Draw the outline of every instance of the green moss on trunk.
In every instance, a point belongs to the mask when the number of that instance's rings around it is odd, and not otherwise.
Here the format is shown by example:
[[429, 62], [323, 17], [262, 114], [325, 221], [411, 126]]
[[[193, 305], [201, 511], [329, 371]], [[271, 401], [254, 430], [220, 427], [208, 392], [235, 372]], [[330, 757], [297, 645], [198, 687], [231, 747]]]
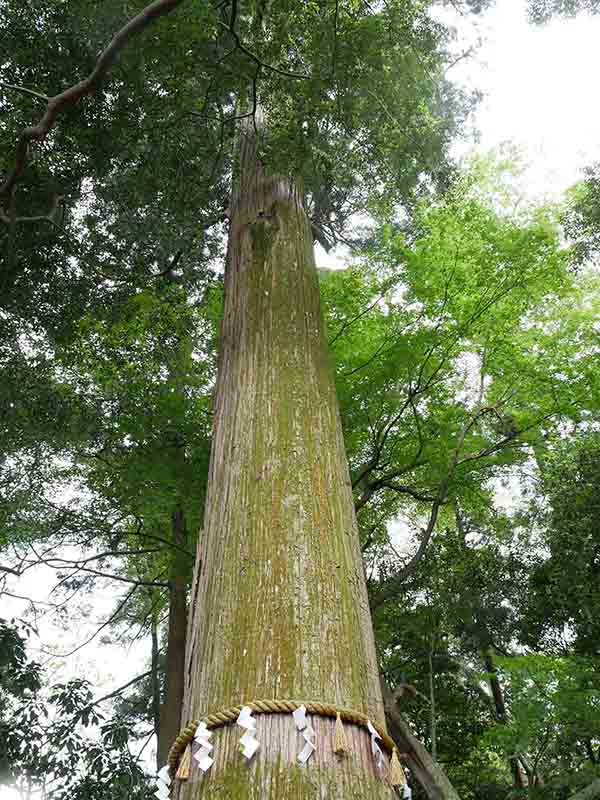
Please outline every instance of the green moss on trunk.
[[[198, 550], [202, 565], [198, 591], [198, 626], [194, 638], [186, 718], [192, 718], [243, 701], [265, 698], [317, 699], [354, 708], [384, 721], [367, 596], [336, 397], [323, 334], [312, 241], [300, 194], [289, 179], [267, 177], [254, 155], [251, 138], [242, 136], [240, 179], [232, 206], [213, 447], [204, 530]], [[318, 719], [319, 754], [304, 768], [294, 762], [302, 743], [290, 719], [259, 722], [260, 751], [249, 768], [236, 750], [241, 731], [233, 725], [214, 734], [218, 760], [204, 779], [196, 769], [179, 796], [188, 800], [207, 797], [240, 798], [389, 798], [394, 793], [372, 766], [367, 733], [353, 729], [353, 758], [338, 760], [332, 752], [333, 721]]]

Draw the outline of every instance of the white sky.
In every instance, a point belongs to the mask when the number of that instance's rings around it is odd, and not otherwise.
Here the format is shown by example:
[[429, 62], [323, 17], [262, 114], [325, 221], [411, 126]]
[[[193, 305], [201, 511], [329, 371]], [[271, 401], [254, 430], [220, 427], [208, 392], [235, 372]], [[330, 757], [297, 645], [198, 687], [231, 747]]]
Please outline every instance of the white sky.
[[[470, 87], [477, 87], [486, 94], [473, 121], [480, 134], [478, 149], [487, 150], [509, 140], [521, 148], [529, 167], [523, 179], [521, 190], [531, 199], [544, 197], [557, 198], [564, 190], [582, 177], [582, 169], [600, 158], [600, 113], [597, 102], [597, 83], [600, 72], [600, 17], [581, 16], [573, 20], [557, 20], [539, 29], [527, 23], [524, 0], [497, 0], [497, 7], [475, 20], [467, 18], [459, 20], [461, 37], [457, 43], [458, 52], [481, 35], [484, 41], [476, 56], [455, 66], [449, 76]], [[60, 672], [83, 675], [98, 681], [98, 694], [107, 692], [145, 669], [142, 646], [126, 655], [117, 647], [91, 645], [74, 658], [53, 660], [52, 667]], [[90, 623], [81, 619], [81, 630], [61, 631], [49, 626], [44, 632], [45, 644], [63, 652], [78, 641]], [[97, 619], [111, 610], [116, 597], [106, 589], [94, 597], [93, 617]], [[32, 586], [13, 584], [13, 591], [20, 594], [31, 593], [41, 599], [48, 584], [39, 574]], [[3, 597], [0, 614], [5, 617], [23, 614], [26, 605]], [[319, 266], [344, 266], [343, 256], [327, 256], [321, 251], [316, 254]], [[0, 800], [20, 800], [13, 791], [0, 785]], [[456, 145], [456, 155], [463, 155], [473, 147], [473, 139]]]
[[544, 26], [533, 26], [527, 21], [524, 0], [497, 0], [495, 7], [480, 18], [470, 35], [471, 42], [477, 32], [486, 40], [477, 55], [456, 65], [448, 74], [457, 81], [482, 90], [485, 95], [476, 116], [475, 124], [481, 135], [479, 148], [486, 150], [508, 141], [521, 147], [530, 166], [523, 188], [531, 198], [546, 195], [555, 197], [582, 177], [582, 169], [600, 158], [600, 113], [597, 102], [597, 86], [600, 73], [600, 16], [581, 15], [571, 20], [557, 19]]
[[[582, 14], [573, 19], [556, 19], [544, 26], [534, 26], [527, 21], [525, 0], [496, 0], [496, 6], [480, 16], [451, 17], [458, 30], [456, 53], [462, 53], [481, 38], [482, 43], [473, 56], [460, 62], [449, 71], [448, 78], [470, 89], [478, 89], [485, 94], [470, 125], [478, 134], [476, 143], [471, 130], [454, 147], [455, 157], [461, 157], [473, 150], [484, 152], [508, 142], [519, 147], [528, 166], [520, 185], [522, 193], [531, 200], [558, 199], [565, 190], [583, 177], [583, 168], [600, 159], [600, 109], [597, 102], [597, 86], [600, 73], [600, 18]], [[348, 263], [343, 251], [327, 254], [317, 246], [318, 267], [343, 268]]]

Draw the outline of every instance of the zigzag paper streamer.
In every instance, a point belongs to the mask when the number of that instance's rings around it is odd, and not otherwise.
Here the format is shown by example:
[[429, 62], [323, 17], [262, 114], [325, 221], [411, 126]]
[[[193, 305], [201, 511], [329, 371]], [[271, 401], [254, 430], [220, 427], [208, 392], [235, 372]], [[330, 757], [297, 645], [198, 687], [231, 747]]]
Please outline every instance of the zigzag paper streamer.
[[154, 794], [159, 800], [169, 800], [171, 779], [169, 773], [169, 766], [164, 766], [157, 774], [156, 785], [157, 789]]
[[313, 740], [315, 736], [315, 732], [306, 717], [306, 707], [303, 705], [292, 713], [297, 729], [302, 732], [305, 744], [302, 750], [298, 755], [298, 761], [303, 764], [306, 763], [316, 748]]
[[252, 716], [252, 711], [248, 706], [244, 706], [241, 710], [236, 723], [247, 731], [244, 734], [240, 739], [240, 743], [243, 755], [249, 760], [251, 759], [259, 747], [259, 743], [254, 734], [256, 730], [256, 721]]
[[205, 773], [212, 765], [215, 761], [210, 755], [213, 749], [210, 739], [212, 732], [208, 730], [205, 722], [200, 722], [193, 739], [200, 745], [200, 749], [193, 755], [197, 761], [200, 769]]
[[382, 740], [380, 735], [373, 726], [370, 719], [367, 724], [369, 732], [371, 736], [371, 750], [377, 764], [377, 767], [381, 769], [384, 763], [383, 753], [376, 740]]

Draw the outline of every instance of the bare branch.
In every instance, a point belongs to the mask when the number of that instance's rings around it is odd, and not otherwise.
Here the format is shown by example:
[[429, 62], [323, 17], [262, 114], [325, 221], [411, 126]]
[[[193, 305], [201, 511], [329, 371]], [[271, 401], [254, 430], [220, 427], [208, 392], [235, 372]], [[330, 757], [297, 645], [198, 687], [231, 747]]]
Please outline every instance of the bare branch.
[[119, 695], [129, 687], [143, 680], [152, 674], [152, 670], [150, 670], [145, 673], [139, 675], [115, 690], [99, 698], [88, 704], [79, 714], [80, 715], [84, 712], [102, 703]]
[[21, 571], [8, 567], [1, 565], [0, 566], [0, 572], [10, 574], [15, 576], [18, 577], [21, 575]]
[[474, 53], [476, 49], [474, 44], [465, 50], [451, 61], [449, 63], [446, 67], [444, 71], [444, 75], [457, 64], [463, 60], [470, 57]]
[[18, 92], [35, 98], [44, 102], [49, 102], [50, 98], [43, 94], [27, 88], [7, 83], [3, 81], [0, 81], [0, 87], [6, 89]]
[[54, 196], [49, 212], [44, 215], [40, 215], [25, 217], [16, 217], [12, 218], [6, 214], [0, 209], [0, 220], [7, 225], [12, 225], [31, 222], [46, 221], [50, 222], [55, 226], [58, 215], [58, 211], [64, 199], [64, 196], [58, 194]]
[[125, 596], [123, 600], [119, 604], [117, 608], [109, 617], [105, 622], [100, 625], [90, 637], [70, 651], [65, 653], [53, 653], [49, 651], [43, 651], [47, 654], [53, 657], [58, 657], [63, 658], [72, 656], [96, 638], [100, 632], [116, 619], [136, 591], [138, 587], [134, 586]]

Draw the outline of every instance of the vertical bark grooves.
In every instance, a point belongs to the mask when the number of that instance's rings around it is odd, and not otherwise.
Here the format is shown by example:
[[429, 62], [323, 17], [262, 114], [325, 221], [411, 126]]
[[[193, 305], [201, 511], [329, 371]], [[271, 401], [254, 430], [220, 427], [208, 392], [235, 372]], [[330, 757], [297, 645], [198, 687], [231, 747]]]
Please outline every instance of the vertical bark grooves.
[[187, 584], [186, 576], [187, 566], [183, 553], [186, 543], [186, 531], [184, 514], [180, 508], [172, 514], [172, 533], [173, 545], [171, 559], [171, 571], [169, 583], [169, 613], [166, 664], [166, 685], [165, 698], [160, 713], [160, 725], [158, 741], [158, 760], [160, 767], [166, 763], [169, 750], [180, 729], [180, 721], [184, 695], [186, 634], [187, 624], [187, 600], [186, 596]]
[[[201, 609], [194, 635], [188, 705], [183, 715], [191, 719], [239, 702], [269, 698], [320, 700], [358, 709], [383, 723], [384, 718], [370, 615], [336, 396], [323, 337], [318, 284], [310, 230], [299, 189], [286, 177], [265, 175], [247, 130], [240, 143], [240, 180], [233, 196], [213, 442], [204, 530], [199, 546], [200, 572], [197, 602]], [[258, 727], [261, 749], [249, 767], [238, 753], [237, 743], [242, 731], [233, 725], [218, 731], [214, 737], [217, 761], [203, 779], [195, 767], [178, 797], [277, 798], [348, 797], [391, 798], [394, 792], [373, 766], [367, 733], [349, 725], [354, 751], [348, 759], [337, 759], [332, 750], [334, 720], [315, 719], [320, 748], [305, 768], [294, 763], [303, 742], [289, 717], [260, 717]]]

